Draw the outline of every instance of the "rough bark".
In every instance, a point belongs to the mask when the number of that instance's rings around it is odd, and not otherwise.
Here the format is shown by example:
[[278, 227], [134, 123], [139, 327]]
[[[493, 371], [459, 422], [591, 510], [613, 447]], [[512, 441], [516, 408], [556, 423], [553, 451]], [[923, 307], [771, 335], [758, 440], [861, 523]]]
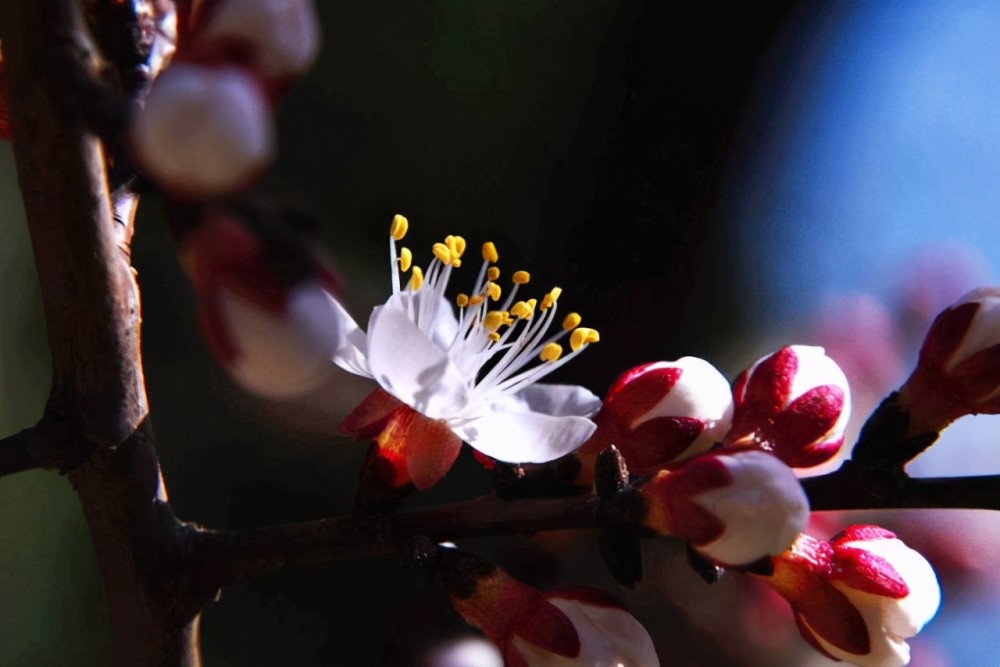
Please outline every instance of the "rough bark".
[[201, 604], [186, 582], [185, 529], [169, 511], [152, 442], [140, 355], [139, 297], [122, 232], [112, 217], [102, 144], [87, 122], [92, 106], [78, 104], [79, 100], [101, 94], [101, 85], [78, 5], [71, 0], [20, 0], [0, 5], [0, 29], [10, 96], [14, 154], [39, 276], [53, 367], [51, 394], [39, 427], [47, 436], [23, 435], [19, 451], [0, 458], [12, 461], [8, 471], [37, 466], [69, 472], [86, 516], [107, 594], [115, 659], [119, 665], [197, 665], [197, 619]]

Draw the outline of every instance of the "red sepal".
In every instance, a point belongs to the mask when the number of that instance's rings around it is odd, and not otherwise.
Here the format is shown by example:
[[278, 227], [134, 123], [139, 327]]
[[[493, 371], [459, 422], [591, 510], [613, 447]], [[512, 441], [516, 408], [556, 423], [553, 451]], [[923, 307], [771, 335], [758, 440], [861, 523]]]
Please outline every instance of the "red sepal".
[[811, 629], [806, 624], [802, 615], [798, 613], [794, 613], [794, 618], [796, 626], [804, 640], [815, 650], [824, 656], [830, 659], [838, 662], [842, 662], [842, 660], [834, 656], [824, 649], [822, 645], [817, 640]]
[[444, 477], [453, 464], [461, 449], [461, 439], [445, 425], [443, 421], [430, 419], [402, 404], [385, 418], [383, 427], [375, 439], [370, 459], [378, 459], [380, 465], [368, 465], [365, 470], [369, 477], [378, 475], [379, 479], [370, 481], [392, 488], [399, 487], [411, 482], [419, 490], [427, 489]]
[[838, 566], [831, 575], [831, 580], [840, 581], [851, 588], [870, 594], [899, 599], [906, 597], [909, 593], [909, 587], [889, 562], [875, 554], [860, 548], [840, 546], [836, 550], [836, 560]]
[[670, 391], [682, 375], [682, 369], [669, 367], [647, 370], [652, 364], [646, 364], [629, 370], [617, 379], [608, 392], [604, 404], [619, 421], [621, 425], [631, 428], [639, 420], [648, 414]]
[[957, 349], [968, 330], [974, 317], [980, 306], [979, 302], [972, 301], [942, 311], [932, 323], [919, 353], [918, 366], [927, 369], [943, 369], [949, 358]]
[[836, 547], [846, 542], [886, 539], [893, 539], [898, 538], [896, 534], [880, 526], [867, 524], [849, 526], [829, 540], [830, 544]]
[[678, 457], [700, 434], [704, 427], [704, 423], [698, 419], [683, 417], [657, 417], [644, 422], [617, 442], [631, 471], [639, 475], [649, 473], [662, 468], [664, 464]]
[[639, 489], [648, 503], [657, 504], [657, 508], [647, 507], [647, 511], [655, 516], [658, 510], [663, 512], [671, 534], [687, 541], [696, 546], [703, 545], [719, 537], [725, 528], [724, 524], [714, 515], [693, 501], [692, 497], [710, 490], [727, 486], [733, 482], [732, 475], [720, 459], [713, 456], [703, 456], [686, 463], [675, 471], [661, 473]]
[[344, 420], [339, 427], [340, 432], [350, 435], [358, 439], [374, 438], [383, 429], [390, 414], [398, 408], [403, 407], [403, 403], [379, 387], [372, 391]]
[[560, 610], [544, 600], [534, 608], [517, 617], [512, 624], [511, 633], [553, 654], [568, 658], [574, 658], [579, 654], [581, 647], [580, 639], [575, 627], [568, 617]]
[[751, 371], [746, 385], [742, 403], [736, 410], [760, 416], [773, 415], [783, 408], [789, 397], [793, 381], [798, 369], [798, 358], [791, 346], [786, 346], [763, 360]]

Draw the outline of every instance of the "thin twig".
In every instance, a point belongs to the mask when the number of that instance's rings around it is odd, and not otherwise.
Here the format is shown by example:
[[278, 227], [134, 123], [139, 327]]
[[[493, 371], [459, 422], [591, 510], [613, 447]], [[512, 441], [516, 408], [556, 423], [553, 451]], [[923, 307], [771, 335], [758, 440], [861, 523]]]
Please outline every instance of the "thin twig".
[[[621, 511], [608, 511], [593, 494], [568, 498], [503, 500], [491, 495], [423, 511], [404, 513], [380, 520], [340, 517], [236, 531], [198, 531], [202, 549], [200, 557], [206, 561], [206, 575], [218, 586], [275, 572], [289, 566], [406, 554], [416, 539], [425, 538], [435, 542], [572, 529], [600, 529], [628, 524]], [[813, 510], [966, 508], [1000, 510], [1000, 476], [914, 479], [900, 470], [871, 468], [849, 461], [839, 470], [827, 475], [802, 480]]]

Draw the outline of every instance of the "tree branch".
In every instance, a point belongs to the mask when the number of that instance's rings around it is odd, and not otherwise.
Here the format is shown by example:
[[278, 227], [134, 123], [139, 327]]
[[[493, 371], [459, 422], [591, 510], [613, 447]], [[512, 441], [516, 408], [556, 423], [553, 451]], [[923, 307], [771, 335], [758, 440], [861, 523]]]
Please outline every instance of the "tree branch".
[[900, 467], [880, 467], [847, 460], [840, 469], [826, 475], [804, 479], [802, 483], [813, 510], [904, 509], [977, 509], [1000, 510], [1000, 475], [936, 478], [912, 478]]
[[67, 424], [44, 419], [37, 424], [0, 440], [0, 477], [35, 468], [53, 469], [66, 472], [75, 465], [82, 463], [84, 459], [79, 457], [82, 448], [75, 445], [72, 431]]
[[[492, 495], [418, 512], [404, 513], [378, 521], [370, 518], [340, 517], [236, 531], [198, 530], [195, 558], [203, 563], [207, 578], [201, 585], [219, 586], [264, 575], [292, 566], [406, 554], [422, 539], [435, 542], [572, 529], [600, 529], [630, 525], [622, 504], [605, 503], [592, 494], [567, 498], [504, 500]], [[930, 509], [955, 508], [1000, 510], [1000, 476], [914, 479], [900, 469], [875, 468], [848, 461], [836, 473], [801, 480], [814, 511], [871, 509]]]

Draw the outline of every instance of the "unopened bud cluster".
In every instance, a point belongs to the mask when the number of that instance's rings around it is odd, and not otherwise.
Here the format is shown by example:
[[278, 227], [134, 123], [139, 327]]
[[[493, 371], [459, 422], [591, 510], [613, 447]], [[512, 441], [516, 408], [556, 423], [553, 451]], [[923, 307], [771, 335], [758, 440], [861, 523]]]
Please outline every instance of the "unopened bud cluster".
[[197, 199], [221, 195], [247, 186], [264, 170], [274, 153], [275, 135], [271, 108], [278, 95], [307, 70], [318, 53], [320, 41], [318, 23], [311, 0], [206, 0], [178, 26], [180, 45], [173, 62], [158, 78], [129, 132], [135, 163], [157, 184], [174, 197]]

